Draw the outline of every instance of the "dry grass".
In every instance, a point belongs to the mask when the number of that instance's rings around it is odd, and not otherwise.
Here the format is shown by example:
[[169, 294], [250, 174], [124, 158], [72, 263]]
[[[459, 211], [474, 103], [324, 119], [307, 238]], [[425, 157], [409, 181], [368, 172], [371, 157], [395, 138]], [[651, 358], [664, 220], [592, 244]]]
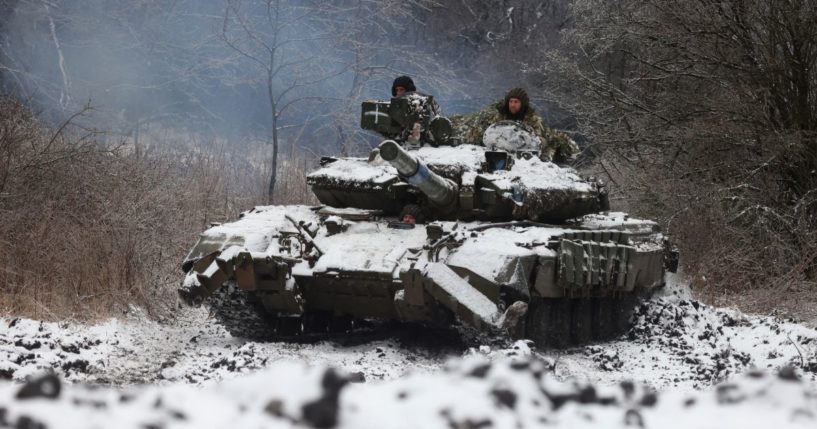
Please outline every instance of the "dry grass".
[[[181, 277], [179, 264], [200, 231], [210, 222], [235, 219], [239, 212], [264, 203], [268, 178], [269, 148], [261, 144], [244, 144], [240, 148], [212, 140], [198, 140], [189, 136], [164, 136], [160, 139], [142, 137], [138, 151], [107, 136], [68, 126], [60, 131], [42, 126], [25, 108], [12, 100], [0, 100], [0, 249], [0, 312], [44, 319], [91, 319], [115, 314], [130, 304], [137, 304], [155, 315], [165, 313], [176, 305], [175, 288]], [[312, 202], [304, 198], [310, 195], [304, 181], [307, 162], [290, 152], [282, 164], [277, 200], [283, 203]]]

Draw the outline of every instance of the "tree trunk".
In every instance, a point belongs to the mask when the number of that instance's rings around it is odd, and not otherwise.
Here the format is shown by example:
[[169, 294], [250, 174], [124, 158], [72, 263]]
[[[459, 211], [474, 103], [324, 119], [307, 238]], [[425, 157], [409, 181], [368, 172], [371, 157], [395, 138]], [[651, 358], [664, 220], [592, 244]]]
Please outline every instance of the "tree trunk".
[[277, 105], [273, 90], [272, 73], [272, 69], [270, 68], [268, 75], [267, 87], [271, 110], [271, 124], [272, 146], [273, 145], [270, 178], [267, 197], [268, 204], [274, 204], [274, 193], [276, 184], [278, 153], [278, 141], [277, 118]]
[[132, 131], [132, 133], [134, 144], [134, 148], [136, 159], [140, 159], [141, 155], [140, 140], [139, 142], [140, 134], [140, 122], [137, 120]]
[[67, 107], [70, 101], [71, 85], [71, 81], [66, 68], [65, 59], [61, 45], [56, 32], [56, 26], [49, 7], [48, 3], [44, 3], [49, 22], [50, 33], [58, 55], [58, 63], [63, 83], [63, 88], [61, 92], [60, 101], [61, 108]]

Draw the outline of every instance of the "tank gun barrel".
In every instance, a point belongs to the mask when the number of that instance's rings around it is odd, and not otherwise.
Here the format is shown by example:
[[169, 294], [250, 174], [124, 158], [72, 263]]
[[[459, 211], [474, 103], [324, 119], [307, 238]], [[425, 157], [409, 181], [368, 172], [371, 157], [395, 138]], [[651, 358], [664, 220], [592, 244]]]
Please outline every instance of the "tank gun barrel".
[[431, 171], [426, 165], [401, 147], [398, 143], [392, 140], [387, 140], [379, 145], [380, 156], [396, 168], [402, 179], [418, 189], [437, 207], [443, 209], [453, 209], [456, 203], [457, 188], [455, 184]]

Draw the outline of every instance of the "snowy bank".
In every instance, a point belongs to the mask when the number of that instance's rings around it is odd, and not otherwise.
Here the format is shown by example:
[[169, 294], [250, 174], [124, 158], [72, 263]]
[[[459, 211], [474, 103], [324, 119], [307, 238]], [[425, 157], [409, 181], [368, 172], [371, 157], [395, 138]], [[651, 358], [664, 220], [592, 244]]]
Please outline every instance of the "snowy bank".
[[[817, 372], [817, 330], [777, 318], [746, 315], [730, 309], [713, 308], [687, 298], [649, 300], [637, 308], [631, 330], [618, 340], [563, 350], [538, 350], [526, 340], [503, 346], [473, 345], [439, 332], [387, 331], [374, 336], [344, 337], [310, 344], [253, 342], [232, 337], [202, 310], [183, 311], [173, 323], [159, 323], [136, 316], [89, 326], [76, 323], [48, 323], [23, 319], [0, 319], [0, 422], [0, 426], [22, 427], [38, 421], [48, 427], [316, 427], [428, 427], [463, 428], [492, 427], [587, 427], [596, 426], [753, 428], [817, 427], [814, 388]], [[56, 375], [31, 382], [46, 369]]]
[[202, 388], [185, 384], [124, 389], [83, 387], [79, 385], [62, 385], [56, 376], [46, 376], [21, 385], [9, 383], [0, 384], [0, 427], [88, 428], [97, 427], [139, 428], [213, 428], [236, 427], [273, 428], [523, 428], [546, 427], [592, 428], [599, 427], [685, 428], [814, 428], [817, 424], [817, 398], [811, 385], [800, 380], [793, 370], [787, 369], [776, 375], [754, 371], [705, 391], [686, 392], [672, 391], [660, 393], [630, 382], [608, 385], [559, 381], [553, 376], [549, 362], [530, 357], [489, 361], [482, 356], [450, 361], [438, 374], [411, 374], [396, 380], [367, 382], [326, 367], [290, 362], [279, 362], [262, 371]]

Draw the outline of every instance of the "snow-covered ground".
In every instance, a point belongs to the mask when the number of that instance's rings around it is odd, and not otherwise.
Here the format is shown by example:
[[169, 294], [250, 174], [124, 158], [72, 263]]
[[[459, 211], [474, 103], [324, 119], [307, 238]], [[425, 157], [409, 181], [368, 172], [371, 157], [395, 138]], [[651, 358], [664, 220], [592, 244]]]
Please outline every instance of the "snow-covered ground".
[[48, 323], [24, 319], [0, 321], [0, 377], [20, 381], [45, 369], [52, 369], [64, 379], [73, 382], [79, 381], [102, 385], [165, 384], [177, 382], [204, 385], [256, 371], [278, 361], [299, 361], [317, 365], [329, 365], [354, 373], [360, 373], [369, 380], [397, 378], [407, 372], [432, 372], [438, 369], [448, 356], [462, 354], [462, 349], [443, 345], [402, 347], [399, 340], [382, 335], [344, 338], [318, 343], [259, 343], [231, 337], [204, 309], [184, 309], [175, 322], [164, 324], [134, 316], [121, 320], [111, 320], [94, 326]]
[[[817, 427], [817, 330], [771, 317], [749, 316], [736, 311], [709, 307], [690, 299], [680, 289], [672, 289], [666, 296], [646, 302], [637, 309], [633, 329], [619, 340], [564, 350], [539, 350], [525, 340], [502, 346], [467, 343], [451, 332], [406, 330], [377, 332], [315, 343], [258, 343], [232, 338], [201, 309], [184, 309], [173, 323], [156, 323], [136, 314], [94, 325], [46, 323], [22, 319], [0, 319], [0, 381], [0, 411], [0, 428], [38, 421], [49, 427], [329, 427], [448, 427], [452, 428], [557, 426], [562, 427], [620, 426], [673, 427]], [[56, 376], [41, 378], [44, 370], [52, 370]]]

